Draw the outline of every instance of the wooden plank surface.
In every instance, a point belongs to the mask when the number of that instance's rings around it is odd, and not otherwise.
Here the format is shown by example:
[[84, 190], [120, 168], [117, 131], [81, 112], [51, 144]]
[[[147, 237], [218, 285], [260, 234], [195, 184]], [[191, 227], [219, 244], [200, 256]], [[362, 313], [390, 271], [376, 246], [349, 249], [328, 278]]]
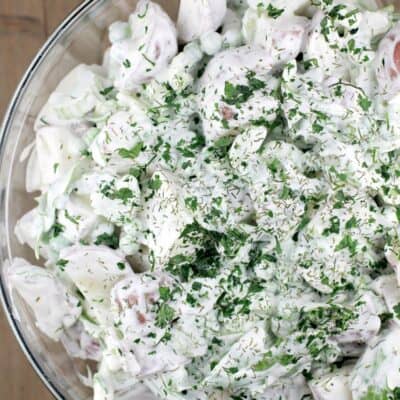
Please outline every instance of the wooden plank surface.
[[[65, 16], [83, 0], [0, 0], [0, 120], [2, 118], [10, 98], [24, 71], [48, 35], [52, 33]], [[0, 310], [0, 400], [51, 400], [51, 396], [29, 364], [20, 350], [16, 341], [12, 334], [2, 310]]]

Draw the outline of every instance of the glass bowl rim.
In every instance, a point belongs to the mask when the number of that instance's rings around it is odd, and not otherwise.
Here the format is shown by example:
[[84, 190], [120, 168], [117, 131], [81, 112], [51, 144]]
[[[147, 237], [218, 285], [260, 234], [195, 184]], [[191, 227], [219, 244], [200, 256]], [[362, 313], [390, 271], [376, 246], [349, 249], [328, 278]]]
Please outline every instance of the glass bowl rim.
[[[4, 155], [5, 145], [9, 137], [11, 127], [17, 110], [27, 88], [34, 78], [38, 69], [46, 59], [47, 55], [55, 46], [67, 30], [85, 14], [90, 12], [102, 0], [85, 0], [73, 9], [62, 21], [39, 49], [22, 76], [8, 103], [0, 127], [0, 165], [4, 160]], [[3, 280], [0, 279], [0, 301], [8, 323], [20, 348], [33, 369], [48, 390], [56, 400], [64, 400], [66, 399], [43, 369], [40, 363], [35, 357], [29, 346], [25, 341], [17, 323], [17, 318], [13, 315], [12, 305], [7, 295]], [[11, 255], [7, 239], [7, 258], [10, 259]], [[3, 197], [1, 207], [7, 207], [7, 202]]]
[[[38, 51], [20, 80], [9, 102], [3, 117], [3, 121], [0, 127], [0, 164], [4, 161], [4, 152], [6, 143], [9, 137], [12, 125], [21, 100], [25, 94], [27, 88], [34, 78], [39, 67], [45, 62], [48, 55], [69, 28], [86, 14], [100, 2], [99, 0], [85, 0], [68, 14], [47, 39]], [[14, 315], [13, 311], [13, 307], [7, 295], [3, 280], [0, 279], [0, 300], [9, 325], [18, 343], [20, 348], [34, 370], [51, 394], [58, 400], [64, 400], [66, 399], [43, 369], [40, 363], [35, 357], [29, 346], [25, 341], [17, 323], [17, 319]], [[4, 261], [11, 258], [10, 250], [7, 238], [7, 252], [4, 256]], [[3, 203], [1, 206], [7, 209], [7, 200], [3, 198]], [[6, 211], [3, 215], [7, 215]]]

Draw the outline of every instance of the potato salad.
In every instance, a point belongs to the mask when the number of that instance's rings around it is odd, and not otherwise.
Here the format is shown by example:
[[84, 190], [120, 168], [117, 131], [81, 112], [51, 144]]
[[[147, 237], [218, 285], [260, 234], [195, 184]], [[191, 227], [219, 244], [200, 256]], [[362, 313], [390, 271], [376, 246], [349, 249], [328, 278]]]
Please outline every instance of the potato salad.
[[81, 379], [93, 388], [95, 400], [131, 399], [196, 400], [400, 400], [400, 21], [393, 7], [382, 8], [373, 0], [182, 0], [176, 24], [156, 2], [141, 0], [131, 15], [109, 26], [109, 44], [102, 65], [78, 65], [62, 80], [46, 102], [35, 123], [35, 140], [21, 156], [27, 162], [26, 189], [37, 199], [37, 206], [21, 218], [14, 229], [19, 241], [33, 248], [38, 265], [16, 258], [7, 271], [12, 290], [30, 306], [38, 329], [50, 338], [63, 344], [71, 357], [94, 361], [97, 368]]

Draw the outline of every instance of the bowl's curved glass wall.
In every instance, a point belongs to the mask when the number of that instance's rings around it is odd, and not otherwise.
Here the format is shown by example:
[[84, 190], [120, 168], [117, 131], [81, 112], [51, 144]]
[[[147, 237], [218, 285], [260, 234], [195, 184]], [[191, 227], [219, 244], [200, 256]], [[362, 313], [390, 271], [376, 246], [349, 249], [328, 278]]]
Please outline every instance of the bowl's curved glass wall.
[[[34, 321], [28, 307], [16, 297], [12, 303], [4, 272], [11, 257], [23, 257], [37, 264], [30, 249], [18, 243], [12, 231], [16, 221], [34, 205], [34, 197], [27, 194], [25, 190], [25, 176], [26, 162], [20, 162], [20, 153], [34, 138], [33, 124], [39, 111], [60, 80], [75, 66], [81, 63], [92, 64], [101, 63], [104, 50], [108, 46], [107, 35], [107, 27], [116, 20], [121, 19], [126, 20], [135, 7], [137, 0], [90, 0], [85, 2], [69, 16], [44, 46], [24, 77], [11, 105], [4, 121], [0, 153], [1, 157], [0, 180], [0, 237], [1, 277], [3, 301], [8, 318], [21, 345], [32, 364], [57, 399], [80, 400], [92, 398], [91, 391], [80, 382], [78, 373], [87, 374], [85, 362], [69, 358], [62, 346], [48, 339], [36, 329]], [[175, 20], [178, 0], [158, 1]]]
[[[76, 65], [82, 63], [90, 64], [101, 63], [103, 51], [107, 46], [107, 26], [117, 19], [126, 19], [138, 0], [88, 0], [70, 15], [43, 48], [23, 79], [4, 121], [0, 151], [0, 272], [2, 297], [6, 312], [17, 338], [32, 364], [57, 399], [84, 400], [91, 398], [91, 391], [80, 382], [77, 374], [86, 372], [86, 364], [77, 360], [70, 360], [62, 346], [49, 340], [37, 330], [29, 310], [25, 304], [17, 299], [12, 304], [4, 272], [10, 257], [23, 257], [35, 262], [32, 251], [17, 242], [12, 231], [16, 222], [22, 215], [33, 207], [33, 196], [29, 196], [25, 191], [25, 172], [26, 164], [19, 160], [21, 152], [33, 139], [33, 126], [36, 116], [48, 97], [62, 77]], [[172, 17], [176, 18], [178, 0], [159, 0]], [[382, 1], [382, 4], [395, 4], [400, 11], [400, 0], [396, 1]]]

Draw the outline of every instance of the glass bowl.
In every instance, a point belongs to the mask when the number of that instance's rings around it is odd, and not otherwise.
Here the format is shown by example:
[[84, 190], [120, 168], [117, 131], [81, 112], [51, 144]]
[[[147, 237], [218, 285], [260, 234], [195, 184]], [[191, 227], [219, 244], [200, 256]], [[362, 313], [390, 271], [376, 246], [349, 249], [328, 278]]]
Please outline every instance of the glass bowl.
[[[69, 357], [62, 346], [46, 338], [36, 327], [29, 308], [17, 298], [11, 299], [9, 289], [4, 271], [11, 257], [22, 257], [37, 263], [30, 249], [18, 243], [13, 232], [15, 224], [20, 217], [34, 206], [34, 198], [25, 192], [25, 176], [26, 162], [20, 162], [20, 154], [25, 147], [33, 141], [33, 125], [39, 111], [60, 80], [75, 66], [81, 63], [92, 64], [101, 62], [103, 52], [107, 46], [107, 26], [117, 19], [126, 19], [135, 7], [137, 0], [88, 0], [68, 16], [42, 48], [30, 66], [17, 89], [6, 114], [0, 134], [0, 262], [0, 290], [3, 306], [14, 333], [22, 349], [38, 374], [57, 400], [91, 400], [92, 392], [79, 380], [79, 374], [86, 374], [86, 363]], [[175, 20], [179, 0], [159, 0], [159, 2]], [[395, 4], [400, 11], [400, 1], [381, 1], [382, 4]]]

